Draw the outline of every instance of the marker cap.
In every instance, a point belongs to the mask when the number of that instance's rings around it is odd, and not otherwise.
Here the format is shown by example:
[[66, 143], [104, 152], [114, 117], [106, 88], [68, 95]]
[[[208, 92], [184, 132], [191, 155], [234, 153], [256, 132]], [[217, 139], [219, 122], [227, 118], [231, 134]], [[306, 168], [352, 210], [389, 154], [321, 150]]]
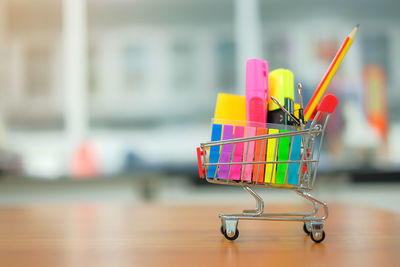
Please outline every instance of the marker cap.
[[268, 62], [257, 58], [247, 60], [246, 67], [246, 95], [247, 117], [248, 121], [260, 122], [265, 123], [266, 121], [266, 100], [269, 96], [268, 91], [268, 81], [267, 77], [268, 71]]
[[[287, 69], [281, 69], [277, 69], [269, 73], [268, 77], [269, 83], [269, 94], [275, 97], [278, 101], [278, 102], [283, 104], [285, 103], [285, 99], [289, 99], [294, 101], [294, 77], [293, 72]], [[272, 99], [268, 99], [268, 107], [269, 111], [271, 111], [279, 109], [279, 106], [274, 103]]]

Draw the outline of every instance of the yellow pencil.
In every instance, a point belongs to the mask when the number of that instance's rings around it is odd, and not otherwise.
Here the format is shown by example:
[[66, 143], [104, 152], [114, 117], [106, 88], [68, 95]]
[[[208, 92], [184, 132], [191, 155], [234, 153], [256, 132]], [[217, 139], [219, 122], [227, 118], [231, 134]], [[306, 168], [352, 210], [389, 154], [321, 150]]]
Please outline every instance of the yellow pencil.
[[338, 51], [330, 65], [327, 72], [325, 73], [324, 77], [318, 86], [307, 106], [304, 111], [304, 116], [305, 121], [308, 121], [312, 115], [318, 103], [322, 97], [327, 87], [341, 63], [343, 59], [351, 45], [358, 30], [359, 26], [358, 24], [347, 37]]

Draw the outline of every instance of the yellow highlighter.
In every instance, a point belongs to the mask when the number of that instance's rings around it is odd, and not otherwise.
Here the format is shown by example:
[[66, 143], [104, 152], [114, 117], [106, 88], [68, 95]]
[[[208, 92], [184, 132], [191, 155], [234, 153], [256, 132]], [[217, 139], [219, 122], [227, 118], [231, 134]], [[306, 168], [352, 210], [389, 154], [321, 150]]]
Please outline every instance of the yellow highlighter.
[[[269, 90], [270, 96], [273, 96], [278, 102], [282, 104], [287, 111], [291, 114], [293, 114], [294, 108], [294, 78], [293, 74], [289, 69], [277, 69], [269, 73]], [[289, 125], [293, 125], [293, 121], [270, 97], [268, 104], [268, 123], [275, 123]]]
[[[266, 160], [267, 161], [276, 161], [278, 152], [276, 148], [276, 143], [277, 145], [276, 139], [268, 139], [267, 147]], [[276, 183], [276, 164], [269, 163], [271, 164], [266, 164], [265, 171], [265, 183]], [[275, 134], [279, 133], [279, 129], [269, 129], [267, 134]]]

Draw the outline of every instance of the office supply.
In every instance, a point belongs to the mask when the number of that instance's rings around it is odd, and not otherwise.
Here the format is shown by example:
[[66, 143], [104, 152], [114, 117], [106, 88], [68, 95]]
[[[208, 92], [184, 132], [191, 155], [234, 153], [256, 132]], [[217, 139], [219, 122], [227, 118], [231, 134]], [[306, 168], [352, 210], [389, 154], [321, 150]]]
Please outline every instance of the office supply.
[[[268, 77], [269, 81], [269, 95], [275, 97], [279, 103], [282, 103], [286, 110], [288, 110], [291, 115], [294, 111], [294, 78], [293, 74], [290, 70], [284, 69], [277, 69], [269, 73]], [[271, 98], [269, 98], [268, 105], [268, 123], [276, 123], [288, 125], [294, 124], [292, 118], [285, 113], [280, 108]]]
[[[277, 139], [275, 138], [271, 138], [267, 140], [267, 144], [266, 161], [269, 162], [275, 162], [277, 159], [278, 152], [277, 147], [278, 149], [277, 143]], [[267, 163], [265, 167], [265, 183], [276, 183], [276, 164], [274, 163]], [[268, 133], [271, 135], [272, 134], [278, 134], [280, 130], [276, 129], [268, 129]]]
[[[223, 144], [222, 147], [220, 159], [219, 163], [226, 163], [231, 162], [231, 160], [232, 144]], [[233, 138], [233, 126], [231, 125], [224, 125], [223, 128], [222, 140], [229, 140]], [[229, 173], [230, 165], [222, 165], [219, 167], [218, 178], [224, 179], [228, 179], [229, 175]]]
[[298, 110], [299, 114], [298, 116], [300, 123], [301, 127], [302, 126], [304, 122], [304, 113], [303, 108], [304, 110], [303, 103], [302, 91], [302, 87], [301, 83], [298, 83], [297, 88], [298, 86], [299, 102], [300, 106], [299, 108], [299, 112]]
[[[209, 162], [212, 163], [217, 163], [219, 162], [220, 152], [220, 146], [218, 145], [210, 147], [209, 154]], [[211, 141], [219, 141], [221, 140], [222, 130], [222, 125], [220, 124], [213, 124], [212, 126]], [[217, 169], [218, 165], [210, 165], [208, 166], [207, 177], [210, 178], [214, 178], [216, 177]]]
[[[290, 137], [280, 137], [278, 147], [279, 145], [278, 152], [278, 162], [282, 161], [288, 161], [289, 157], [289, 153]], [[276, 184], [284, 184], [285, 182], [286, 173], [288, 165], [288, 163], [278, 163], [277, 166]], [[290, 131], [284, 130], [280, 130], [280, 133], [286, 133]]]
[[[307, 130], [297, 130], [296, 127], [280, 125], [276, 126], [281, 132], [274, 134], [268, 134], [261, 136], [254, 136], [254, 134], [247, 134], [248, 137], [230, 140], [224, 140], [216, 142], [200, 143], [200, 150], [206, 156], [211, 147], [217, 145], [233, 144], [245, 142], [244, 154], [251, 143], [266, 139], [268, 144], [271, 139], [278, 139], [279, 143], [274, 147], [278, 147], [278, 160], [270, 161], [254, 161], [254, 157], [249, 160], [252, 164], [248, 163], [245, 155], [246, 161], [242, 163], [242, 167], [246, 167], [253, 164], [277, 164], [276, 184], [266, 183], [259, 183], [258, 179], [237, 181], [205, 178], [208, 182], [217, 184], [241, 186], [256, 199], [256, 209], [244, 210], [243, 213], [229, 214], [220, 214], [221, 224], [221, 232], [228, 240], [234, 240], [239, 236], [239, 232], [237, 228], [239, 220], [264, 220], [287, 221], [299, 221], [304, 222], [303, 229], [311, 238], [314, 242], [318, 243], [323, 241], [325, 236], [324, 227], [324, 221], [327, 217], [328, 209], [327, 204], [314, 198], [310, 192], [314, 187], [318, 165], [320, 149], [322, 144], [327, 121], [329, 120], [331, 109], [321, 105], [320, 110], [327, 111], [328, 113], [323, 122], [316, 127], [318, 122], [314, 119]], [[300, 196], [310, 201], [315, 209], [311, 213], [274, 213], [264, 214], [264, 200], [250, 187], [260, 187], [291, 190]], [[299, 162], [289, 160], [289, 147], [291, 136], [300, 136], [304, 142], [301, 148], [304, 152], [301, 156], [301, 162], [298, 171], [299, 174], [298, 183], [293, 185], [286, 179], [288, 171], [288, 165]], [[201, 170], [206, 170], [210, 164], [206, 157], [200, 157]], [[215, 164], [220, 167], [223, 165], [238, 165], [233, 161], [226, 163], [219, 163]], [[301, 170], [304, 163], [309, 168], [304, 172]], [[268, 128], [275, 127], [267, 124]], [[322, 105], [326, 102], [322, 100]]]
[[[254, 158], [254, 153], [255, 141], [249, 141], [244, 143], [243, 157], [245, 162], [252, 162]], [[243, 181], [251, 181], [252, 179], [252, 173], [253, 165], [251, 164], [247, 164], [244, 166], [243, 175]], [[256, 127], [247, 126], [245, 130], [245, 137], [250, 138], [255, 136], [256, 134]]]
[[[265, 160], [266, 149], [267, 145], [267, 140], [265, 139], [261, 139], [263, 140], [259, 140], [255, 141], [255, 145], [254, 160], [255, 162], [259, 161], [260, 162], [264, 162]], [[264, 171], [265, 167], [265, 164], [254, 164], [253, 167], [253, 181], [257, 183], [263, 183], [265, 175]], [[257, 128], [256, 133], [257, 136], [264, 135], [268, 134], [268, 129], [264, 128]]]
[[[292, 137], [291, 150], [290, 157], [290, 161], [300, 161], [301, 149], [301, 137], [302, 136], [298, 135]], [[299, 173], [300, 163], [294, 163], [296, 162], [289, 164], [288, 169], [288, 179], [287, 184], [292, 185], [298, 185], [299, 179]]]
[[[244, 143], [242, 142], [238, 142], [240, 143], [235, 143], [234, 150], [234, 152], [232, 162], [243, 162], [243, 151]], [[241, 164], [236, 164], [238, 165], [233, 165], [231, 166], [231, 170], [229, 178], [232, 180], [240, 180], [241, 178]], [[239, 138], [243, 138], [244, 136], [245, 127], [241, 126], [235, 126], [234, 131], [234, 137], [235, 139]]]
[[214, 116], [214, 123], [219, 123], [224, 124], [224, 120], [229, 120], [233, 121], [233, 124], [242, 126], [246, 126], [245, 123], [247, 119], [246, 112], [246, 97], [244, 96], [235, 95], [222, 93], [219, 93], [217, 97], [217, 101]]
[[293, 115], [297, 118], [299, 118], [299, 114], [300, 104], [296, 103], [294, 105], [294, 111]]
[[[297, 118], [293, 117], [295, 116], [292, 114], [284, 107], [272, 96], [269, 97], [272, 99], [274, 103], [278, 105], [281, 110], [289, 117], [293, 120], [292, 121], [298, 125], [300, 125], [300, 123]], [[293, 105], [293, 112], [294, 114], [294, 103]], [[286, 124], [287, 126], [287, 123]]]
[[267, 110], [266, 109], [266, 99], [268, 99], [268, 81], [267, 77], [268, 71], [268, 62], [257, 58], [247, 60], [246, 67], [246, 97], [247, 119], [248, 122], [255, 122], [266, 123]]
[[269, 115], [267, 119], [268, 119], [268, 123], [279, 124], [285, 124], [285, 112], [283, 110], [279, 109], [271, 111], [268, 111], [268, 113]]
[[318, 103], [322, 97], [328, 85], [335, 74], [343, 59], [351, 45], [358, 30], [359, 26], [358, 24], [347, 37], [343, 43], [335, 56], [323, 78], [314, 93], [307, 105], [304, 111], [304, 118], [306, 123], [309, 120], [314, 112]]

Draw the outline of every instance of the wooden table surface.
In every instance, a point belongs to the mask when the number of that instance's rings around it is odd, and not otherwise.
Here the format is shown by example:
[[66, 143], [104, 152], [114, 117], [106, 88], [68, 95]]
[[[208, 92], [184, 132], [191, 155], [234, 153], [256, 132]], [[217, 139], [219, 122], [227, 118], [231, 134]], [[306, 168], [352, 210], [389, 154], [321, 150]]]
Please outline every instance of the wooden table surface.
[[[326, 223], [325, 229], [327, 236], [323, 243], [315, 244], [303, 232], [301, 222], [239, 221], [240, 237], [234, 242], [226, 240], [220, 233], [220, 222], [216, 214], [223, 211], [236, 212], [249, 207], [239, 206], [200, 206], [192, 205], [180, 206], [158, 205], [84, 204], [86, 205], [43, 205], [0, 207], [0, 266], [208, 266], [317, 266], [400, 266], [400, 215], [377, 209], [360, 206], [337, 204], [330, 205], [330, 216]], [[288, 210], [298, 211], [303, 206], [293, 206], [284, 205], [271, 207], [273, 211]]]

